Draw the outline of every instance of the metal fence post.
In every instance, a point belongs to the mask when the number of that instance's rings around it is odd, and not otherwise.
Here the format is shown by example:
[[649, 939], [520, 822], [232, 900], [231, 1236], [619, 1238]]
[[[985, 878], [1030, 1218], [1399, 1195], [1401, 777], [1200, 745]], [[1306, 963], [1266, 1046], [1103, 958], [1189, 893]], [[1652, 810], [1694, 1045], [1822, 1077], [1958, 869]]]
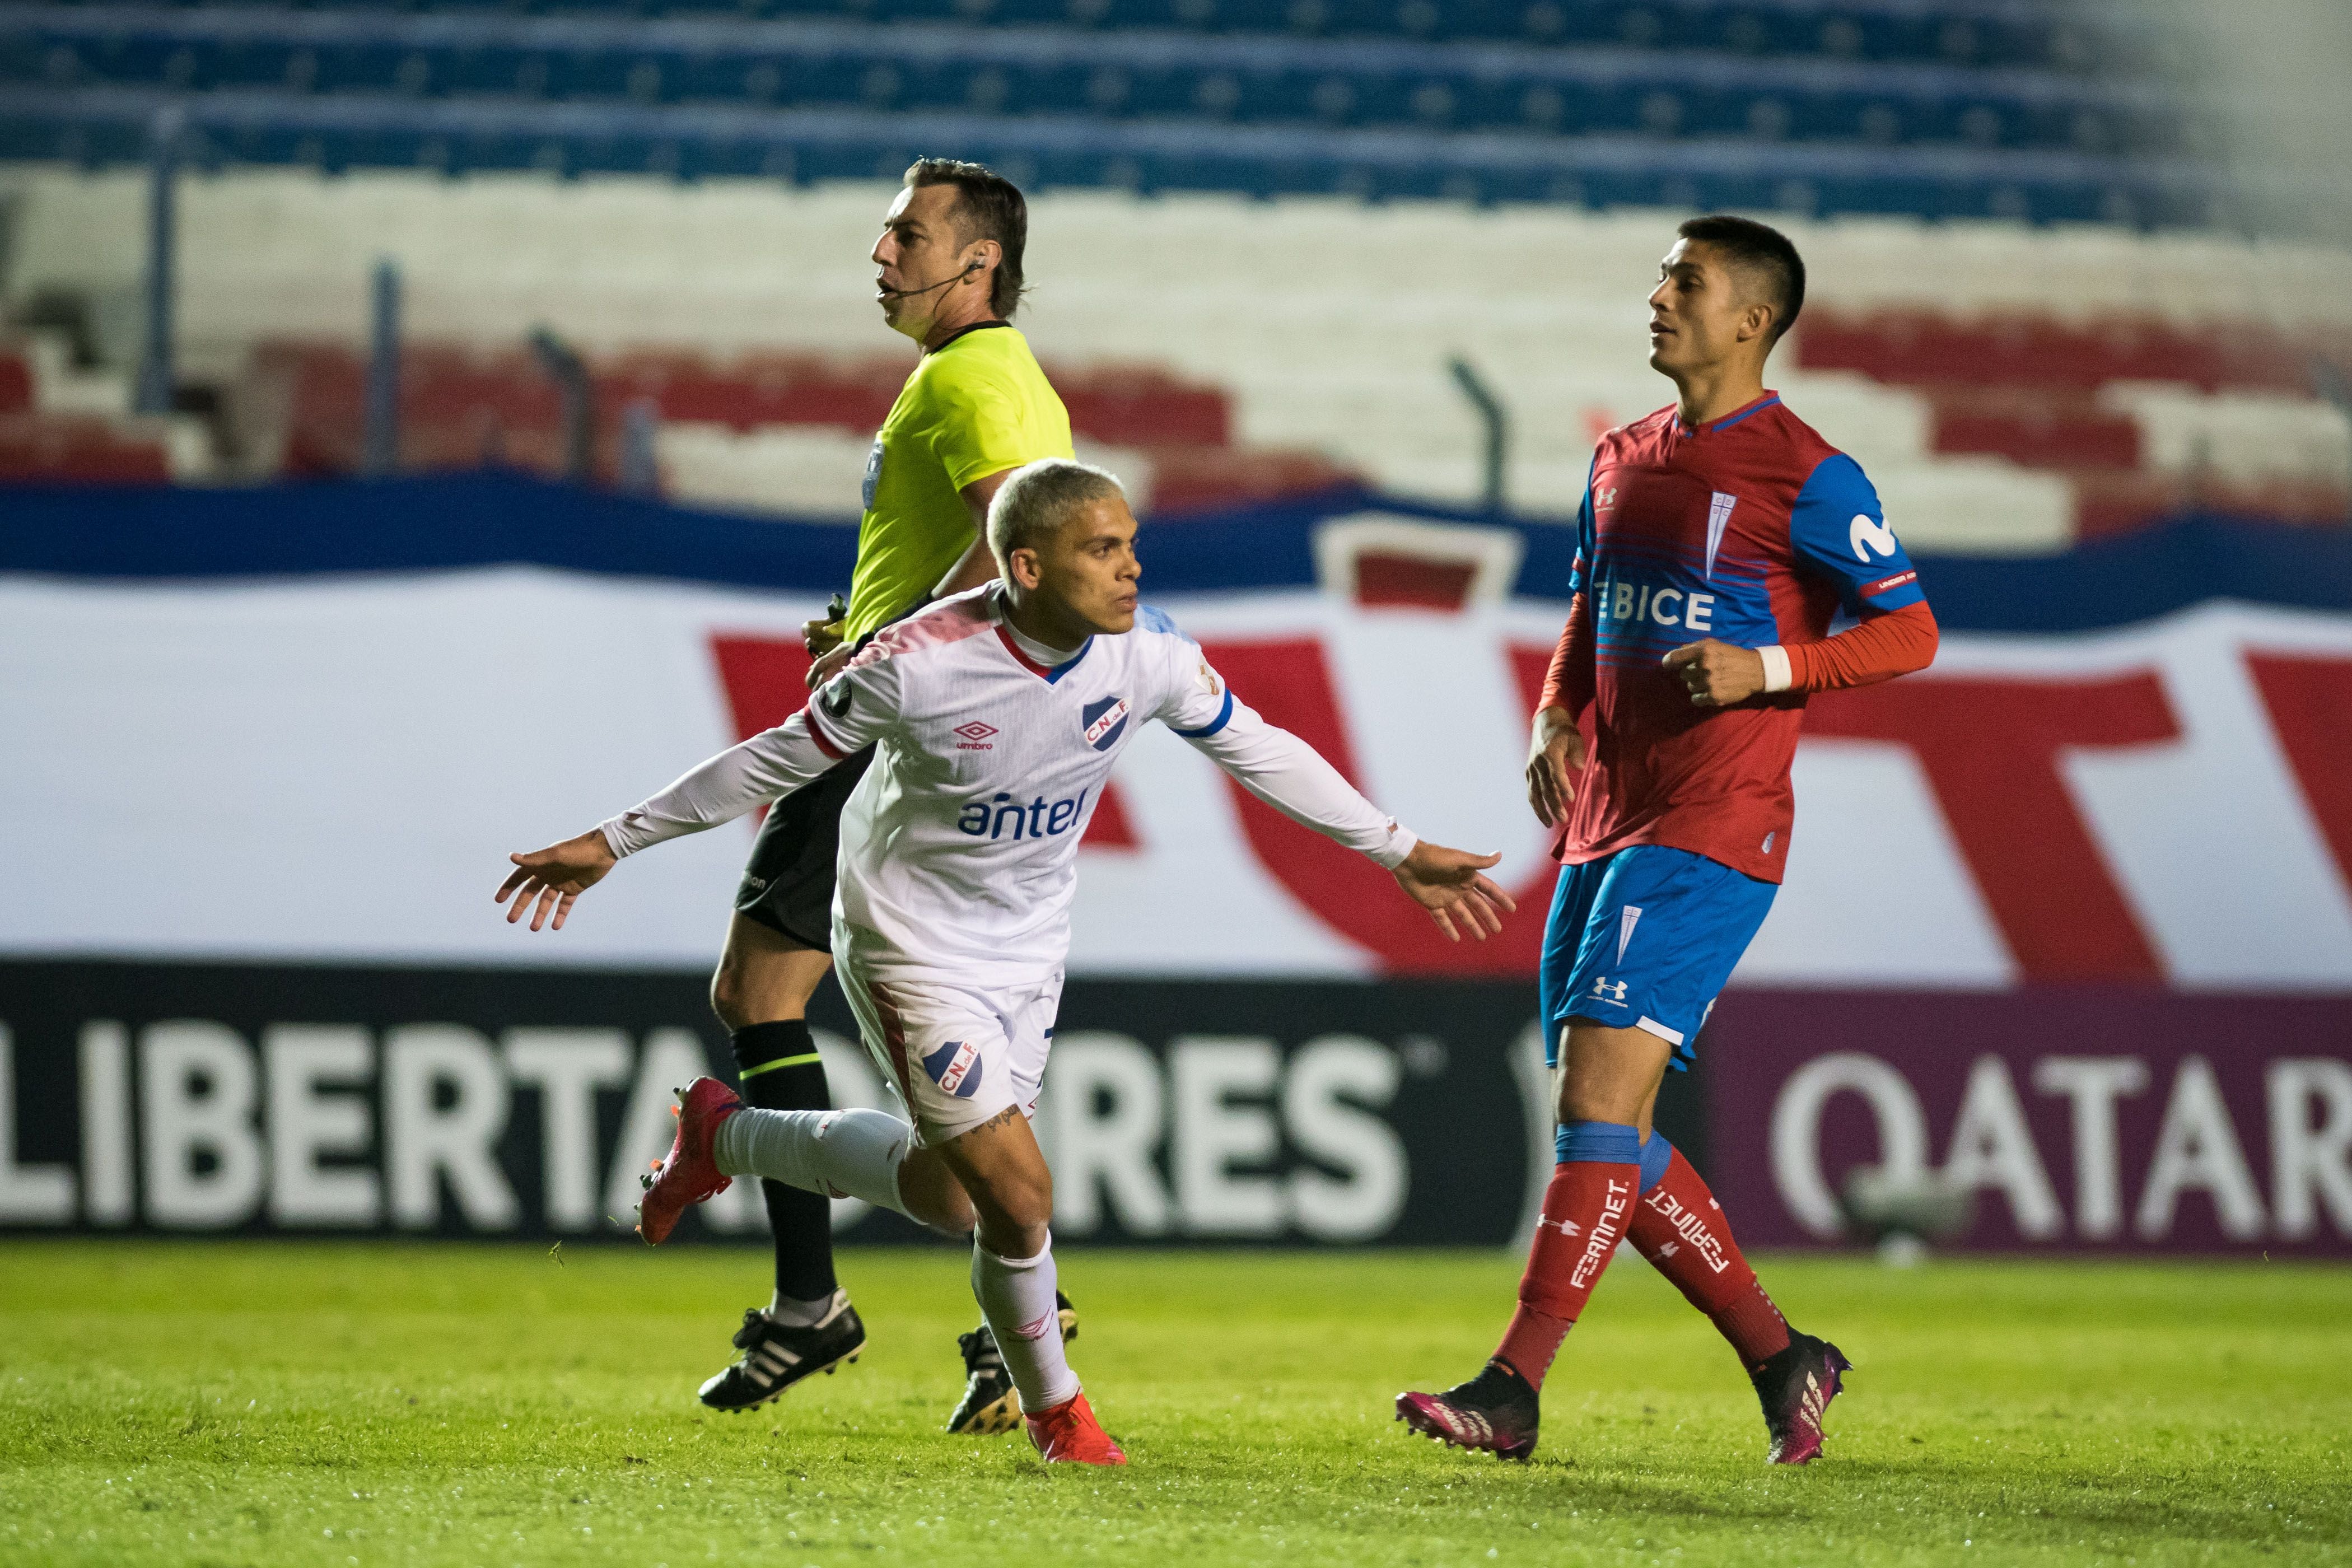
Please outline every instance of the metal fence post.
[[593, 391], [585, 365], [577, 353], [543, 327], [532, 331], [529, 342], [541, 365], [558, 384], [562, 395], [565, 432], [565, 477], [573, 483], [585, 484], [593, 479], [594, 411]]
[[400, 325], [401, 279], [397, 265], [388, 258], [378, 260], [373, 278], [371, 350], [367, 374], [362, 472], [370, 477], [385, 477], [397, 470], [399, 457]]
[[1456, 355], [1448, 363], [1454, 380], [1480, 417], [1484, 427], [1484, 505], [1486, 510], [1497, 512], [1505, 510], [1508, 430], [1507, 411], [1486, 381], [1465, 359]]
[[659, 488], [656, 438], [658, 425], [658, 405], [653, 398], [642, 395], [628, 402], [622, 410], [619, 485], [625, 492], [649, 497], [656, 495]]
[[183, 110], [173, 106], [159, 110], [150, 122], [146, 337], [135, 389], [134, 410], [142, 415], [168, 415], [173, 407], [174, 380], [173, 357], [174, 284], [176, 167], [186, 121]]

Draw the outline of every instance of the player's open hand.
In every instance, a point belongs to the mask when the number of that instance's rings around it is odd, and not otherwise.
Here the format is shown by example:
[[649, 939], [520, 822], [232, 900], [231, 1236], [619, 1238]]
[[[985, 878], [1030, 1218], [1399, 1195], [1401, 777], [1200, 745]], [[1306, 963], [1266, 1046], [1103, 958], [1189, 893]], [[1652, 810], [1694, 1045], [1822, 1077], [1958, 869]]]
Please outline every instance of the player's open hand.
[[823, 685], [851, 659], [855, 650], [850, 645], [841, 644], [837, 643], [812, 662], [804, 677], [807, 689], [813, 690]]
[[1500, 932], [1503, 915], [1516, 910], [1516, 903], [1503, 889], [1480, 873], [1500, 862], [1499, 854], [1478, 855], [1423, 841], [1391, 872], [1405, 891], [1426, 909], [1450, 941], [1460, 941], [1457, 920], [1479, 941]]
[[1586, 747], [1582, 735], [1566, 708], [1553, 707], [1538, 710], [1533, 721], [1530, 750], [1526, 771], [1529, 803], [1539, 821], [1548, 827], [1565, 822], [1575, 796], [1573, 779], [1586, 763]]
[[1695, 706], [1720, 708], [1735, 704], [1763, 691], [1765, 684], [1764, 664], [1759, 651], [1709, 638], [1674, 649], [1663, 657], [1664, 668], [1681, 680]]
[[527, 909], [531, 909], [530, 931], [537, 931], [551, 924], [561, 931], [578, 895], [603, 879], [617, 862], [601, 831], [594, 830], [532, 853], [509, 855], [516, 868], [493, 898], [502, 904], [513, 899], [506, 919], [509, 924], [521, 921]]

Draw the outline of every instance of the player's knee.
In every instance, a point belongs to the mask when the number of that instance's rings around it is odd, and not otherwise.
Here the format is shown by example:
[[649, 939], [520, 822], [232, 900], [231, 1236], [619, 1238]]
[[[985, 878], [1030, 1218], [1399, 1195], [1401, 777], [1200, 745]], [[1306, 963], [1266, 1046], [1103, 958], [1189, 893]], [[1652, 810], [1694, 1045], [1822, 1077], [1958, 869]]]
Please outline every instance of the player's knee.
[[795, 948], [779, 952], [740, 948], [730, 942], [714, 972], [710, 990], [711, 1006], [724, 1027], [732, 1031], [769, 1022], [804, 1017], [807, 1004], [829, 970], [829, 955]]
[[709, 993], [710, 1007], [723, 1027], [731, 1032], [749, 1026], [750, 1020], [746, 1007], [744, 981], [739, 962], [730, 954], [722, 959], [713, 974]]
[[917, 1150], [901, 1164], [898, 1174], [899, 1193], [907, 1213], [919, 1223], [951, 1238], [967, 1238], [974, 1229], [977, 1215], [971, 1200], [952, 1173], [933, 1154]]
[[1033, 1258], [1048, 1245], [1052, 1215], [1051, 1179], [1041, 1174], [1035, 1179], [999, 1180], [985, 1193], [973, 1194], [980, 1243], [1003, 1258]]

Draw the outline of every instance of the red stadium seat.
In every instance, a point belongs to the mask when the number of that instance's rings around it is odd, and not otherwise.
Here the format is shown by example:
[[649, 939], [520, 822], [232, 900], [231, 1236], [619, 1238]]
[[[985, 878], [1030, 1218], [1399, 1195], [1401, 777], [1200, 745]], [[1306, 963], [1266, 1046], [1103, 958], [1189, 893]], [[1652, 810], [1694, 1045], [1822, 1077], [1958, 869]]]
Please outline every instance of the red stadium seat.
[[[634, 401], [650, 398], [663, 421], [716, 424], [743, 432], [781, 426], [819, 426], [868, 435], [885, 420], [909, 369], [906, 355], [832, 356], [788, 353], [748, 354], [722, 365], [691, 351], [644, 349], [611, 357], [593, 366], [600, 451], [614, 449], [623, 411]], [[1231, 451], [1231, 408], [1224, 393], [1149, 366], [1108, 365], [1052, 370], [1080, 439], [1150, 451], [1159, 476], [1154, 502], [1160, 510], [1212, 506], [1356, 483], [1353, 474], [1312, 453]], [[561, 392], [528, 356], [513, 352], [483, 357], [447, 343], [415, 343], [403, 348], [401, 399], [403, 466], [439, 469], [502, 462], [553, 471], [561, 460], [562, 412]], [[268, 399], [289, 410], [283, 472], [304, 477], [352, 472], [359, 466], [367, 372], [361, 356], [340, 345], [280, 342], [261, 345], [252, 357], [252, 377], [275, 388]]]
[[2189, 329], [2149, 319], [2116, 318], [2077, 327], [2043, 317], [2003, 316], [1960, 321], [1924, 312], [1897, 310], [1852, 314], [1817, 309], [1807, 313], [1796, 340], [1799, 363], [1808, 370], [1852, 370], [1891, 384], [1927, 386], [2011, 386], [2090, 392], [2111, 381], [2166, 381], [2190, 384], [2207, 391], [2232, 388], [2303, 392], [2310, 388], [2309, 344], [2259, 323]]
[[34, 405], [34, 384], [31, 365], [24, 357], [13, 353], [0, 353], [0, 416], [29, 412]]
[[1937, 394], [1932, 447], [1937, 452], [1987, 454], [2003, 457], [2022, 466], [2039, 468], [2110, 467], [2134, 469], [2141, 463], [2139, 425], [2131, 417], [2101, 410], [2086, 395], [2041, 395], [2001, 389], [1979, 392]]
[[102, 418], [76, 416], [18, 415], [0, 416], [0, 481], [27, 483], [163, 484], [172, 479], [169, 458], [162, 443], [122, 434]]

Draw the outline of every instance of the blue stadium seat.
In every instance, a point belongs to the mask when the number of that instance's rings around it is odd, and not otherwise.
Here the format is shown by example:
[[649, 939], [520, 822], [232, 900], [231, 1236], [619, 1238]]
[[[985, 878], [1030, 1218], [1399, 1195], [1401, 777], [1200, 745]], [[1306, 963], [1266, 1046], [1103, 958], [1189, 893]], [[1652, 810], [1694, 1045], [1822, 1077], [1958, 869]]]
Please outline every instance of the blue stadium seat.
[[[1790, 0], [1559, 6], [1561, 38], [1603, 16], [1649, 16], [1638, 47], [1501, 47], [1483, 40], [1547, 7], [1382, 5], [1295, 0], [1283, 32], [1243, 34], [1266, 9], [1181, 0], [874, 0], [851, 22], [813, 5], [633, 17], [618, 4], [535, 16], [488, 0], [413, 10], [351, 0], [304, 7], [38, 4], [0, 8], [0, 153], [104, 160], [121, 154], [121, 122], [166, 100], [188, 105], [217, 156], [277, 161], [582, 169], [871, 175], [913, 144], [1008, 147], [1044, 178], [1136, 186], [1460, 196], [1476, 200], [1695, 201], [1795, 208], [2179, 221], [2205, 200], [2179, 106], [2145, 81], [1915, 58], [1925, 10], [1895, 0], [1847, 0], [1824, 11]], [[1949, 0], [1944, 20], [2004, 37], [2048, 26], [2009, 0]], [[1800, 55], [1771, 30], [1838, 16], [1888, 47]], [[1717, 34], [1744, 17], [1761, 29], [1731, 53]]]

